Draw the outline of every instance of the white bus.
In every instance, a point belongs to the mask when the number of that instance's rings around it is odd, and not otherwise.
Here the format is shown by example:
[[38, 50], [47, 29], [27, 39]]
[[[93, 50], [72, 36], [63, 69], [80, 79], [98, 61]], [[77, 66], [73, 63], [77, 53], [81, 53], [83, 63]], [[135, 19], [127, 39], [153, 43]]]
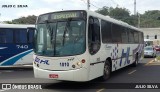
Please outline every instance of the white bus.
[[33, 58], [33, 40], [35, 28], [35, 25], [30, 25], [14, 24], [0, 24], [0, 67], [20, 67], [24, 65], [28, 65], [32, 66]]
[[110, 73], [117, 70], [129, 65], [133, 65], [136, 66], [141, 59], [142, 61], [143, 55], [144, 41], [143, 34], [140, 30], [123, 22], [107, 17], [91, 11], [83, 10], [70, 10], [68, 11], [62, 11], [49, 13], [41, 15], [38, 18], [36, 25], [35, 41], [34, 48], [34, 59], [33, 63], [34, 71], [34, 76], [37, 78], [42, 78], [59, 80], [76, 81], [89, 81], [96, 78], [100, 77], [104, 80], [106, 80], [110, 77]]

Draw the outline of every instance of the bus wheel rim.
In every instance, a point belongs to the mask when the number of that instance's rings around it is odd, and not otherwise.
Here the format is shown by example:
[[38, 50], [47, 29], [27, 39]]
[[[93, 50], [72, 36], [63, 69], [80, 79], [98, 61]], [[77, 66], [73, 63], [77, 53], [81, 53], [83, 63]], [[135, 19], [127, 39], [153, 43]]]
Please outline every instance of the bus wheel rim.
[[106, 78], [109, 74], [109, 67], [106, 63], [104, 71]]

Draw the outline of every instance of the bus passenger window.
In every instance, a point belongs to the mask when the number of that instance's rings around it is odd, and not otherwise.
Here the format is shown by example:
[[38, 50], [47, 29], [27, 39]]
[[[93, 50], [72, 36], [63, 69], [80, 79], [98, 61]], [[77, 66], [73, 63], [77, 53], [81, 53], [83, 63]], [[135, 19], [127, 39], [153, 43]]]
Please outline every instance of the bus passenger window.
[[28, 35], [27, 33], [28, 39], [28, 43], [33, 43], [34, 38], [33, 40], [34, 36], [34, 34], [35, 28], [27, 28]]
[[13, 30], [11, 29], [4, 29], [6, 28], [2, 29], [4, 28], [0, 29], [0, 43], [13, 43]]
[[99, 20], [96, 18], [90, 17], [89, 20], [88, 36], [88, 42], [90, 55], [91, 53], [93, 56], [93, 54], [97, 53], [100, 47], [100, 27]]
[[15, 42], [18, 43], [27, 43], [27, 30], [25, 29], [15, 29]]
[[129, 43], [134, 43], [134, 34], [132, 30], [129, 30], [128, 35], [129, 33]]
[[112, 43], [112, 32], [111, 34], [112, 27], [111, 29], [112, 25], [111, 27], [112, 24], [110, 22], [103, 20], [101, 20], [101, 26], [102, 38], [102, 42], [105, 43]]
[[121, 32], [122, 31], [123, 31], [122, 27], [121, 26], [116, 24], [112, 24], [112, 37], [113, 35], [112, 39], [114, 43], [122, 43]]

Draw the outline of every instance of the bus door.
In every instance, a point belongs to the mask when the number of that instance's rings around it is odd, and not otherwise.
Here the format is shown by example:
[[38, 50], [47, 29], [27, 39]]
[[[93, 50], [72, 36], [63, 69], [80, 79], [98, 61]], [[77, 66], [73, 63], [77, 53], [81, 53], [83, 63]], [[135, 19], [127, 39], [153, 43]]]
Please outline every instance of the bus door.
[[100, 36], [100, 24], [98, 18], [95, 18], [90, 16], [89, 18], [88, 29], [88, 45], [90, 60], [90, 78], [94, 78], [99, 76], [96, 76], [101, 74], [94, 74], [97, 73], [102, 73], [100, 72], [98, 67], [100, 67], [100, 61], [101, 63], [100, 59], [100, 55], [101, 53], [99, 52], [101, 43]]

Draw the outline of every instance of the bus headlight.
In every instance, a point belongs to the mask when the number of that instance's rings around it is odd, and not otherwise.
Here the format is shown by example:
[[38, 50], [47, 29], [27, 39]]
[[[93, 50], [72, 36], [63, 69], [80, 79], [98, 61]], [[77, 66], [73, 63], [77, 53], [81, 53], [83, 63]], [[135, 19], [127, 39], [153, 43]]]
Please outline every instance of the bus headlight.
[[81, 68], [82, 66], [82, 62], [77, 62], [73, 64], [72, 67], [73, 68]]
[[79, 66], [82, 66], [82, 63], [81, 62], [77, 62], [78, 67]]

